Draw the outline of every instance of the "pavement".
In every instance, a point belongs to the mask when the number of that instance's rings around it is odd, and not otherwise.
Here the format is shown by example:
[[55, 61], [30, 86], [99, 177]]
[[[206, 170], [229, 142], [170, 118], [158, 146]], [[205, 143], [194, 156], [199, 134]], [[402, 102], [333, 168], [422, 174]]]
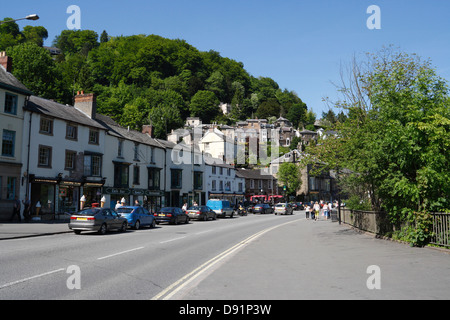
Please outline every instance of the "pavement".
[[0, 241], [4, 240], [13, 239], [27, 238], [34, 237], [56, 234], [73, 232], [68, 227], [69, 220], [55, 220], [53, 221], [46, 221], [14, 222], [0, 222]]

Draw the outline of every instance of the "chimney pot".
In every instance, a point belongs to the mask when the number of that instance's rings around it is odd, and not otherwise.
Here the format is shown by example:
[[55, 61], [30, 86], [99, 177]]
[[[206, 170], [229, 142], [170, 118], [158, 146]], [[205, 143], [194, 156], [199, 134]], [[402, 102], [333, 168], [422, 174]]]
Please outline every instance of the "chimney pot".
[[92, 119], [95, 119], [96, 115], [96, 98], [95, 94], [91, 93], [92, 94], [85, 94], [82, 90], [80, 95], [78, 91], [75, 97], [74, 107], [85, 114]]
[[7, 72], [11, 73], [12, 71], [12, 58], [7, 56], [5, 51], [4, 51], [0, 53], [0, 65], [2, 65], [5, 69]]
[[154, 130], [153, 125], [143, 125], [142, 133], [144, 134], [148, 134], [151, 138], [154, 138]]

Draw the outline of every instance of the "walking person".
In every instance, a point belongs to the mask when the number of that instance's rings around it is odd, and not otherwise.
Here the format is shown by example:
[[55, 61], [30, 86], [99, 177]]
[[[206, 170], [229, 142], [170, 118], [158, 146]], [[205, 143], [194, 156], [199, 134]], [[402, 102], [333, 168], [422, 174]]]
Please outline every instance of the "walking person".
[[325, 202], [323, 206], [323, 209], [325, 220], [328, 220], [328, 204]]
[[315, 214], [315, 220], [316, 222], [319, 216], [320, 208], [321, 210], [319, 203], [316, 201], [313, 207]]
[[28, 197], [29, 196], [26, 196], [25, 200], [22, 201], [23, 205], [24, 205], [24, 209], [23, 214], [25, 221], [29, 221], [31, 218], [31, 211], [30, 213], [31, 207], [31, 202]]
[[12, 212], [11, 219], [9, 220], [13, 221], [15, 215], [17, 215], [20, 223], [21, 221], [21, 212], [20, 214], [21, 208], [21, 203], [17, 196], [15, 196], [13, 210], [13, 214]]

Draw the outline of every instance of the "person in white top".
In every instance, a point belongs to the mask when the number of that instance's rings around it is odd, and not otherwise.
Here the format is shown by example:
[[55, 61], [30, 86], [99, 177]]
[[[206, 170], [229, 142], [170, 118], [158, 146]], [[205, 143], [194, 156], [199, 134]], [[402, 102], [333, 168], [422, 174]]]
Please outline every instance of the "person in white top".
[[325, 204], [324, 202], [323, 209], [325, 220], [327, 220], [328, 216], [328, 206], [326, 202]]
[[313, 207], [313, 208], [315, 212], [315, 221], [317, 221], [319, 215], [320, 207], [320, 206], [317, 201], [316, 201]]

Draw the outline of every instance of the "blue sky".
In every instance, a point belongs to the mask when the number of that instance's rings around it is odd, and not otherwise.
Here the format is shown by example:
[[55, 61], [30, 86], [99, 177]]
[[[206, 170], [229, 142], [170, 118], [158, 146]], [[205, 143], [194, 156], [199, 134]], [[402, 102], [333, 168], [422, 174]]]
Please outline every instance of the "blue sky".
[[[49, 37], [45, 44], [50, 45], [56, 35], [67, 28], [67, 8], [72, 4], [81, 8], [81, 29], [96, 30], [99, 34], [105, 29], [110, 36], [141, 34], [155, 34], [172, 39], [183, 39], [201, 51], [216, 50], [222, 55], [244, 63], [245, 69], [255, 77], [264, 76], [273, 78], [282, 88], [293, 91], [319, 116], [328, 109], [322, 97], [337, 98], [337, 90], [331, 83], [339, 81], [340, 64], [350, 62], [353, 56], [362, 57], [367, 52], [376, 52], [384, 46], [393, 45], [408, 53], [416, 53], [424, 58], [430, 58], [439, 75], [450, 80], [450, 3], [446, 0], [283, 0], [190, 0], [142, 1], [134, 0], [122, 1], [114, 0], [106, 1], [66, 0], [50, 1], [23, 0], [19, 2], [8, 1], [0, 7], [0, 18], [8, 17], [19, 18], [35, 12], [42, 18], [37, 22], [22, 21], [18, 23], [22, 29], [27, 24], [45, 26], [49, 32]], [[381, 11], [381, 30], [369, 30], [365, 24], [370, 15], [365, 12], [370, 5], [378, 5]]]

